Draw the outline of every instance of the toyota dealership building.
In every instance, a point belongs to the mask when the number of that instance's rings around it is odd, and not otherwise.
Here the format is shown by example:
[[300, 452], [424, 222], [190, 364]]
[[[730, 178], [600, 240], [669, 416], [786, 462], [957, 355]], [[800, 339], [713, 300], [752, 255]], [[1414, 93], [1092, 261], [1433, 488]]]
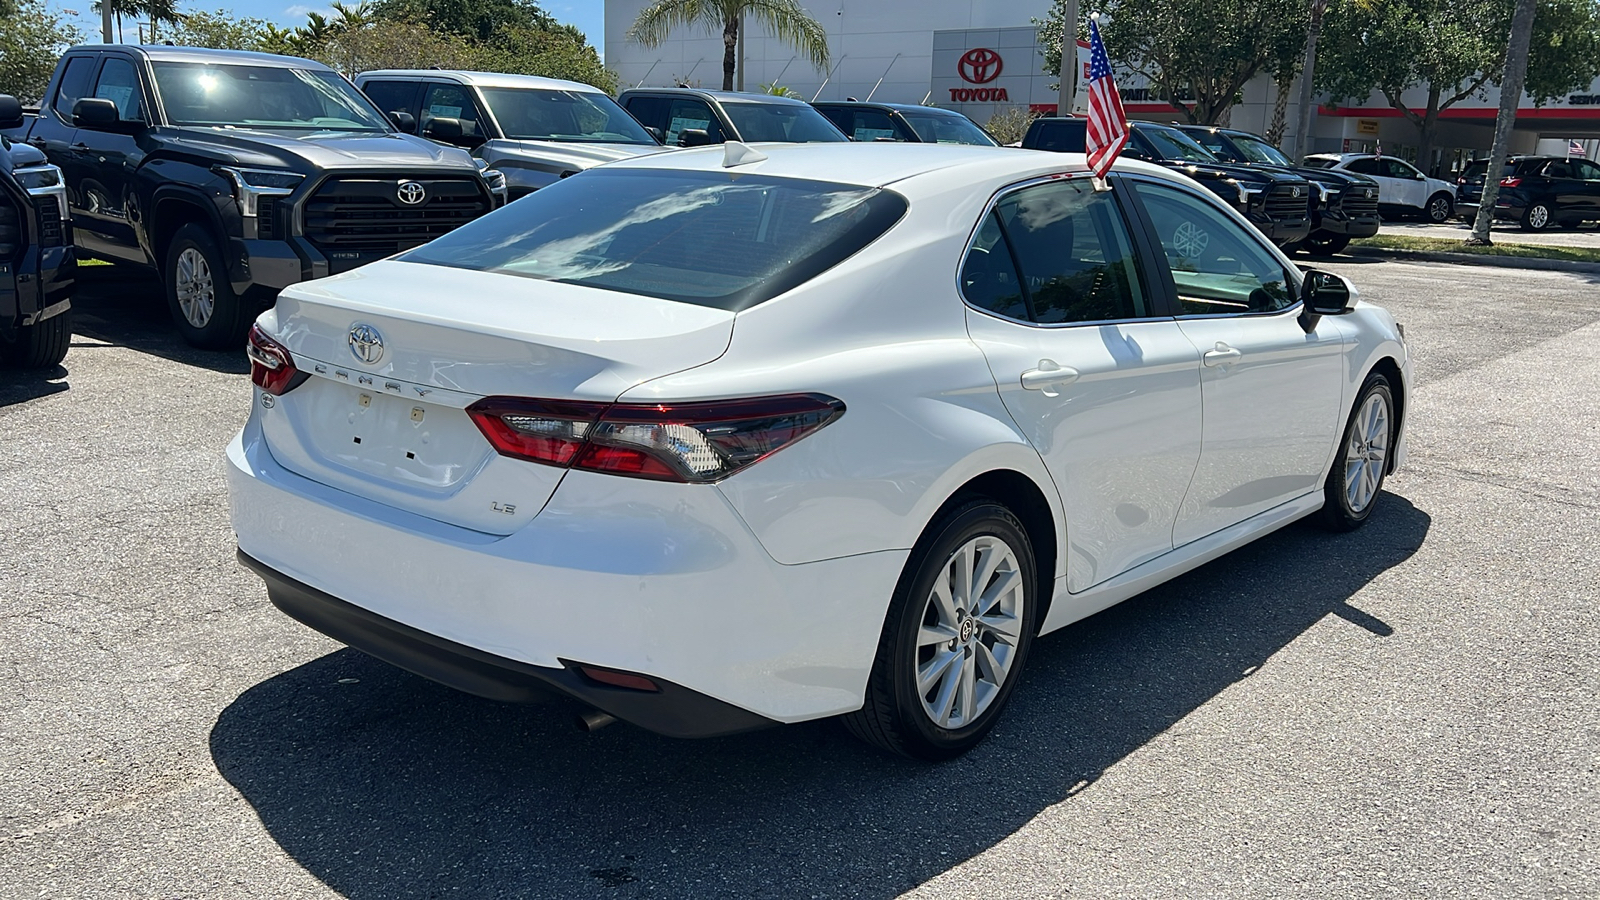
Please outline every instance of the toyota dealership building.
[[[810, 0], [804, 4], [827, 31], [831, 58], [829, 71], [816, 70], [789, 44], [768, 37], [757, 24], [748, 29], [743, 51], [745, 90], [758, 91], [763, 84], [779, 84], [809, 99], [854, 99], [929, 104], [960, 111], [982, 124], [1004, 109], [1022, 107], [1054, 114], [1057, 100], [1053, 75], [1045, 74], [1034, 19], [1046, 16], [1051, 0]], [[627, 40], [627, 30], [649, 0], [605, 0], [605, 63], [619, 74], [622, 87], [688, 84], [712, 89], [722, 86], [722, 37], [696, 28], [683, 28], [660, 47], [646, 48]], [[1314, 120], [1311, 151], [1371, 151], [1381, 144], [1382, 152], [1414, 157], [1417, 129], [1376, 94], [1365, 102], [1319, 108]], [[1535, 108], [1526, 97], [1520, 106], [1513, 152], [1549, 152], [1539, 141], [1582, 140], [1593, 159], [1600, 136], [1600, 81], [1587, 90]], [[1488, 152], [1498, 98], [1492, 90], [1442, 113], [1435, 170], [1445, 174], [1462, 158]], [[1262, 75], [1243, 89], [1243, 102], [1230, 111], [1230, 126], [1260, 133], [1267, 131], [1276, 96], [1271, 79]], [[1128, 72], [1117, 77], [1131, 118], [1170, 122], [1178, 115], [1167, 102], [1151, 102], [1142, 80]], [[1295, 119], [1292, 101], [1288, 117], [1290, 129]], [[1080, 47], [1080, 61], [1086, 63], [1087, 51]]]

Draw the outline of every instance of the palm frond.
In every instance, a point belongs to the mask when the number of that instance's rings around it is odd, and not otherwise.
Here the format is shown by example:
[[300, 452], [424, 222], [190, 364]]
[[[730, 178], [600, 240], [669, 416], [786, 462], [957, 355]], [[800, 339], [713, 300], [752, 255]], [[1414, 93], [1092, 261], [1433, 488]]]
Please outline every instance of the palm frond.
[[641, 11], [628, 31], [628, 39], [647, 47], [658, 47], [676, 27], [700, 24], [719, 32], [723, 22], [720, 4], [703, 0], [658, 0]]
[[829, 50], [825, 28], [796, 0], [743, 0], [739, 4], [747, 21], [752, 19], [763, 24], [772, 35], [797, 48], [817, 69], [826, 70], [829, 63]]

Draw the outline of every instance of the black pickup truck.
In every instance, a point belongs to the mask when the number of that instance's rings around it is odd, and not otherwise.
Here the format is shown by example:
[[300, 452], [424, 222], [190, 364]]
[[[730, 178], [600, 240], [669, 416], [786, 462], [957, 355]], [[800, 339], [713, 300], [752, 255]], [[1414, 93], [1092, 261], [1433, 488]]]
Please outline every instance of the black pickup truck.
[[[48, 368], [59, 364], [66, 355], [72, 332], [71, 294], [75, 273], [75, 255], [68, 236], [70, 229], [62, 173], [36, 149], [0, 136], [0, 360], [11, 367]], [[0, 94], [0, 129], [17, 127], [23, 120], [22, 106], [14, 97]]]
[[289, 284], [348, 270], [429, 241], [503, 203], [503, 184], [492, 185], [468, 153], [403, 133], [340, 74], [314, 61], [264, 54], [162, 46], [90, 45], [70, 48], [59, 63], [37, 117], [7, 133], [43, 151], [64, 173], [79, 256], [156, 269], [178, 330], [195, 346], [218, 348], [240, 345], [252, 320]]
[[[1311, 207], [1317, 192], [1311, 183], [1297, 175], [1222, 164], [1208, 151], [1176, 128], [1142, 121], [1130, 123], [1131, 136], [1121, 156], [1153, 162], [1187, 175], [1232, 204], [1271, 241], [1285, 249], [1301, 243], [1311, 232]], [[1044, 117], [1033, 121], [1021, 144], [1021, 148], [1061, 152], [1084, 153], [1086, 148], [1086, 119], [1073, 117]]]

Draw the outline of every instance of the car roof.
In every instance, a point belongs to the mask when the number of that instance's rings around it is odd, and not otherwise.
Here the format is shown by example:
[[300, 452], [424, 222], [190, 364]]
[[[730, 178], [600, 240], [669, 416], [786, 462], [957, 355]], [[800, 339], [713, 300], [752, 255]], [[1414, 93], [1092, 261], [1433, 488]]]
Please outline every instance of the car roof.
[[463, 70], [411, 69], [386, 69], [361, 72], [356, 79], [375, 78], [426, 78], [439, 79], [482, 87], [499, 88], [561, 90], [605, 93], [594, 86], [578, 82], [539, 76], [493, 73]]
[[725, 103], [765, 103], [804, 106], [811, 105], [802, 100], [761, 93], [709, 90], [694, 88], [658, 88], [646, 87], [625, 90], [620, 95], [660, 93], [658, 94], [696, 96], [710, 99]]
[[814, 101], [811, 105], [819, 107], [825, 106], [851, 108], [890, 109], [902, 112], [915, 112], [940, 115], [950, 117], [968, 118], [959, 112], [936, 107], [912, 104], [885, 102], [844, 100], [846, 101]]
[[122, 45], [91, 44], [72, 47], [69, 51], [107, 51], [120, 50], [137, 52], [152, 61], [250, 65], [311, 69], [329, 71], [334, 71], [324, 64], [313, 60], [298, 57], [256, 52], [162, 45]]
[[[974, 183], [1012, 174], [1019, 180], [1051, 172], [1088, 172], [1084, 154], [1056, 153], [989, 146], [922, 143], [880, 143], [830, 142], [799, 144], [760, 143], [748, 145], [767, 158], [735, 167], [741, 173], [877, 187], [897, 184], [944, 172], [958, 183]], [[722, 171], [727, 144], [704, 147], [635, 157], [606, 164], [603, 169], [642, 168], [670, 170]], [[1132, 160], [1117, 160], [1118, 169], [1182, 182], [1186, 180], [1163, 167]]]

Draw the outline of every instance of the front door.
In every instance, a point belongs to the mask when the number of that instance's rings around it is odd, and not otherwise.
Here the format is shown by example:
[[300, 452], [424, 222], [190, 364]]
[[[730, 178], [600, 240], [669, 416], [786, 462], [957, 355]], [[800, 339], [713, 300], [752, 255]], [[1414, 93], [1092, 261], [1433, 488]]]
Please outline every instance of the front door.
[[[141, 218], [132, 177], [145, 157], [137, 135], [81, 128], [75, 133], [79, 151], [87, 156], [90, 173], [80, 184], [83, 206], [81, 216], [75, 214], [74, 227], [84, 248], [96, 256], [142, 263], [150, 261], [139, 244], [136, 228]], [[121, 122], [148, 123], [148, 107], [137, 71], [130, 59], [108, 55], [102, 65], [91, 96], [112, 101], [116, 105]]]
[[1251, 232], [1239, 226], [1209, 199], [1177, 186], [1139, 180], [1134, 191], [1159, 237], [1180, 308], [1178, 326], [1200, 356], [1203, 405], [1203, 446], [1200, 460], [1174, 526], [1173, 543], [1179, 547], [1320, 488], [1342, 419], [1343, 337], [1336, 320], [1324, 317], [1310, 334], [1301, 327], [1295, 284], [1279, 258]]
[[961, 270], [970, 334], [985, 354], [1009, 414], [1040, 454], [1055, 482], [1066, 516], [1067, 590], [1079, 592], [1172, 550], [1172, 526], [1200, 453], [1200, 356], [1172, 319], [1157, 308], [1135, 256], [1123, 212], [1114, 193], [1094, 191], [1086, 176], [1025, 185], [1002, 197], [984, 219]]

